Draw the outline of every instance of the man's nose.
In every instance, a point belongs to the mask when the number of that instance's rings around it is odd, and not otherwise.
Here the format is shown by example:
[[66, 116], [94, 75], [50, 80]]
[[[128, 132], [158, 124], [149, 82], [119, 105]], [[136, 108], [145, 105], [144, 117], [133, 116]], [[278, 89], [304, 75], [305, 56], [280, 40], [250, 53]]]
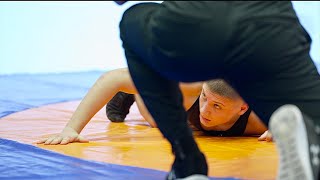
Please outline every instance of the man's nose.
[[211, 112], [209, 107], [208, 103], [204, 103], [202, 107], [200, 109], [201, 114], [206, 115], [210, 115]]

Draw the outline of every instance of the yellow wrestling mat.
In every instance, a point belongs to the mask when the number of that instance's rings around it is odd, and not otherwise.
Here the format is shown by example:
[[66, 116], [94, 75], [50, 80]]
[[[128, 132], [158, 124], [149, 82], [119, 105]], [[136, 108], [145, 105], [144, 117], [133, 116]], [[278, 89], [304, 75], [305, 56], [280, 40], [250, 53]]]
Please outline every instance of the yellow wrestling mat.
[[[23, 111], [12, 114], [0, 119], [0, 131], [1, 137], [23, 143], [31, 144], [38, 147], [83, 159], [123, 165], [148, 168], [167, 171], [170, 169], [173, 158], [169, 144], [162, 136], [157, 128], [150, 128], [139, 113], [135, 103], [131, 108], [129, 116], [126, 119], [125, 123], [111, 123], [106, 117], [104, 108], [96, 114], [85, 128], [81, 134], [89, 140], [89, 143], [76, 143], [65, 145], [37, 145], [34, 142], [44, 137], [60, 132], [69, 119], [76, 108], [80, 101], [73, 101], [71, 102], [53, 104]], [[209, 175], [216, 177], [231, 177], [245, 179], [275, 179], [278, 165], [278, 158], [274, 142], [259, 142], [256, 137], [215, 137], [203, 136], [200, 132], [196, 132], [195, 137], [201, 149], [206, 155], [209, 166]]]

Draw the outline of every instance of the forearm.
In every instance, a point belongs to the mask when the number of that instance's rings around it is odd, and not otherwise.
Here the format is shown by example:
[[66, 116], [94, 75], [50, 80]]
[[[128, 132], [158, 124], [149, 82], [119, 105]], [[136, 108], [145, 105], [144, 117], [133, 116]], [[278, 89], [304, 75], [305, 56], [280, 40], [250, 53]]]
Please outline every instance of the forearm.
[[[104, 105], [110, 101], [110, 100], [117, 92], [122, 90], [123, 83], [124, 84], [130, 83], [131, 79], [129, 73], [126, 69], [116, 70], [108, 72], [101, 76], [95, 83], [83, 99], [77, 108], [70, 120], [66, 126], [72, 128], [79, 133], [80, 133], [85, 126], [90, 120]], [[128, 84], [124, 91], [131, 91], [132, 94], [136, 89], [129, 85]]]
[[268, 130], [267, 127], [255, 113], [256, 112], [252, 111], [249, 116], [248, 119], [247, 125], [245, 130], [244, 135], [260, 135], [264, 133], [264, 132]]

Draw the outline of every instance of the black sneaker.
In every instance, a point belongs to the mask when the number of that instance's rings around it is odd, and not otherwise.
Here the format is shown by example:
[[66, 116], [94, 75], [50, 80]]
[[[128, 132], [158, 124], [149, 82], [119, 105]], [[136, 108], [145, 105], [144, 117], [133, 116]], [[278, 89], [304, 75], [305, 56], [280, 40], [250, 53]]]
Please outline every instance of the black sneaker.
[[106, 114], [109, 120], [113, 122], [124, 122], [124, 121], [126, 117], [129, 112], [130, 108], [134, 102], [135, 101], [134, 96], [133, 94], [128, 94], [123, 92], [119, 92], [107, 103], [106, 108]]
[[172, 169], [167, 176], [166, 180], [208, 180], [207, 173], [208, 169], [205, 157], [202, 153], [201, 153], [197, 155], [193, 155], [189, 157], [184, 157], [183, 161], [178, 159], [180, 158], [176, 157], [174, 162], [172, 166]]
[[279, 164], [277, 179], [290, 180], [319, 180], [319, 168], [320, 162], [319, 155], [320, 151], [319, 140], [320, 129], [319, 126], [315, 126], [312, 120], [300, 111], [300, 110], [297, 106], [289, 104], [282, 106], [273, 113], [270, 119], [269, 126], [271, 132], [274, 140], [277, 146], [280, 161]]
[[188, 155], [184, 153], [180, 144], [179, 143], [175, 143], [173, 149], [174, 147], [173, 153], [175, 156], [175, 160], [172, 166], [172, 168], [166, 178], [168, 180], [199, 180], [208, 180], [207, 174], [208, 172], [208, 168], [207, 164], [206, 159], [203, 153], [198, 150], [198, 151], [191, 153], [188, 154]]

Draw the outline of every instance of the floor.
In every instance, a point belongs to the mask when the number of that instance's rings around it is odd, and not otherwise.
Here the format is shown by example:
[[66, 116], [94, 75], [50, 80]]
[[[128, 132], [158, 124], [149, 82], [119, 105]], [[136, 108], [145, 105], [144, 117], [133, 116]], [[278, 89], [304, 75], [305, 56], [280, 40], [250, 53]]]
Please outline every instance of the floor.
[[[154, 128], [150, 128], [140, 115], [135, 104], [131, 109], [129, 115], [124, 123], [111, 123], [106, 117], [103, 109], [93, 117], [81, 134], [89, 140], [89, 143], [75, 143], [67, 145], [37, 145], [34, 142], [42, 138], [59, 132], [64, 126], [76, 108], [80, 101], [69, 101], [67, 102], [46, 105], [29, 109], [11, 114], [0, 119], [0, 137], [35, 146], [44, 149], [57, 152], [65, 155], [83, 159], [120, 165], [146, 168], [164, 171], [168, 171], [173, 160], [170, 147], [168, 143], [161, 135], [158, 129]], [[200, 147], [207, 157], [209, 165], [209, 176], [216, 178], [255, 179], [275, 179], [278, 163], [278, 158], [274, 142], [259, 142], [256, 137], [234, 137], [230, 138], [222, 137], [212, 137], [204, 136], [199, 132], [195, 132], [196, 139]]]

